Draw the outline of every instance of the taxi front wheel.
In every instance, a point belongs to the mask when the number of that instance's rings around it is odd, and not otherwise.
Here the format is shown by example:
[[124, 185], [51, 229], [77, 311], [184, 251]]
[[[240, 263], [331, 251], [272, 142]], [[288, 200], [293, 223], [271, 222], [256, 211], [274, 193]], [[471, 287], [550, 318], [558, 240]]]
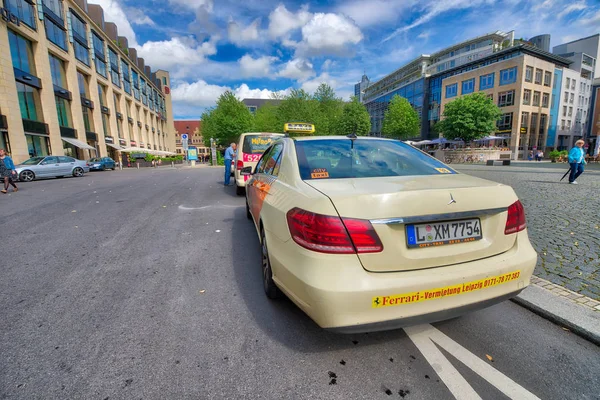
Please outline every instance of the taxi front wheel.
[[280, 292], [274, 282], [272, 278], [272, 272], [269, 257], [267, 244], [265, 235], [263, 229], [261, 229], [261, 238], [262, 260], [263, 284], [265, 292], [268, 298], [272, 299], [276, 299], [280, 297]]

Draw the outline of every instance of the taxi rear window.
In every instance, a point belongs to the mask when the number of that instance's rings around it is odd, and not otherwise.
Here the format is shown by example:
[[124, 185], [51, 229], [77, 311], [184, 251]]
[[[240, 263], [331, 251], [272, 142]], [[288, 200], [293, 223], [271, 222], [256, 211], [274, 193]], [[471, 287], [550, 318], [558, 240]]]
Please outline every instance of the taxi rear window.
[[439, 161], [400, 141], [383, 140], [339, 139], [328, 139], [324, 140], [316, 140], [296, 141], [295, 143], [301, 177], [303, 180], [318, 179], [370, 178], [379, 177], [426, 175], [455, 174], [456, 172]]
[[277, 139], [280, 136], [258, 135], [245, 135], [242, 148], [242, 152], [246, 154], [261, 154], [271, 145], [273, 141]]

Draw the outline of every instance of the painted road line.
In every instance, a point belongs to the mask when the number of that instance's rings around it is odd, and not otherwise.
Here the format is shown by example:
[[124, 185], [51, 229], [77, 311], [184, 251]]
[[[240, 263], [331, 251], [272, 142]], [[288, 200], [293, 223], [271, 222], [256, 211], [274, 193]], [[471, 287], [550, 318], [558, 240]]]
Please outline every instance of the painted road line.
[[[458, 399], [469, 398], [480, 398], [466, 380], [449, 362], [436, 346], [436, 344], [452, 355], [458, 360], [507, 396], [512, 399], [519, 400], [539, 400], [539, 398], [503, 374], [431, 325], [425, 324], [404, 329], [409, 337], [438, 374], [452, 393]], [[471, 392], [478, 397], [471, 397]]]

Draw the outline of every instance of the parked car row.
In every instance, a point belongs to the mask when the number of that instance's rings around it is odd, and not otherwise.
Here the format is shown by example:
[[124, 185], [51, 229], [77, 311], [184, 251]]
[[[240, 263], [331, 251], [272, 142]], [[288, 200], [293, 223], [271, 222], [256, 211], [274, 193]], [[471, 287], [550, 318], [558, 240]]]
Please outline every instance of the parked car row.
[[41, 178], [61, 177], [68, 176], [81, 177], [92, 170], [98, 170], [115, 169], [116, 163], [109, 157], [97, 158], [93, 158], [88, 161], [80, 160], [66, 156], [42, 156], [38, 157], [33, 157], [16, 166], [16, 170], [19, 181], [28, 182]]

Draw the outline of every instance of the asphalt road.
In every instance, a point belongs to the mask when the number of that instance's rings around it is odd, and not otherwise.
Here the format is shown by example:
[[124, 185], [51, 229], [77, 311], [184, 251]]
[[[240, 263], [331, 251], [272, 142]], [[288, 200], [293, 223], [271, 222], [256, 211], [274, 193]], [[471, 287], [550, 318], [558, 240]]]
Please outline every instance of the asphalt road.
[[260, 255], [256, 233], [245, 216], [244, 199], [236, 196], [234, 187], [223, 188], [221, 169], [203, 168], [100, 172], [81, 177], [21, 184], [21, 192], [0, 197], [0, 399], [361, 399], [395, 398], [418, 399], [486, 398], [599, 399], [600, 348], [510, 302], [443, 323], [388, 332], [342, 336], [321, 330], [287, 299], [273, 302], [265, 297], [261, 284]]

